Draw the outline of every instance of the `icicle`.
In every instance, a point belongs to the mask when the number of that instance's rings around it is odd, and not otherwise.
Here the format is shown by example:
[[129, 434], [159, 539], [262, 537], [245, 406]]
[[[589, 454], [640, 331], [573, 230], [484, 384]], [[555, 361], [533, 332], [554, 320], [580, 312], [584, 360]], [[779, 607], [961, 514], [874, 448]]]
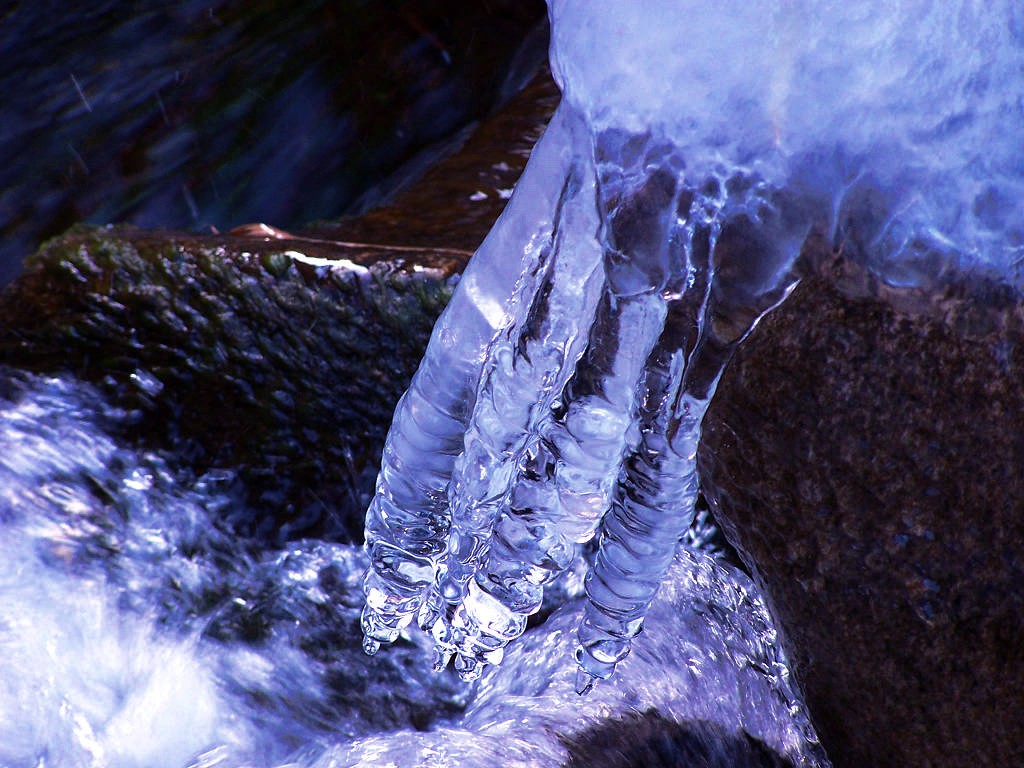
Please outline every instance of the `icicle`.
[[[869, 261], [893, 280], [918, 273], [892, 264], [923, 248], [942, 255], [984, 251], [997, 264], [1019, 266], [1021, 163], [1020, 144], [992, 138], [1015, 135], [1021, 109], [1014, 91], [996, 87], [1019, 74], [1019, 50], [1007, 0], [953, 14], [943, 5], [916, 0], [890, 14], [867, 14], [835, 5], [826, 17], [811, 15], [805, 3], [771, 2], [769, 11], [735, 0], [711, 9], [673, 0], [550, 0], [553, 71], [565, 96], [504, 213], [469, 266], [398, 409], [386, 444], [376, 497], [367, 513], [366, 651], [373, 652], [415, 618], [435, 637], [437, 667], [453, 659], [459, 674], [472, 679], [500, 657], [542, 602], [544, 588], [573, 560], [578, 546], [600, 532], [599, 552], [586, 586], [589, 602], [579, 634], [580, 690], [607, 676], [627, 653], [692, 513], [698, 490], [695, 458], [702, 420], [720, 376], [737, 345], [792, 286], [792, 264], [812, 228], [830, 237], [871, 183], [885, 188], [886, 228], [865, 241]], [[988, 57], [976, 59], [976, 39], [999, 40]], [[968, 79], [950, 63], [969, 60], [975, 73]]]
[[434, 329], [426, 354], [408, 390], [399, 403], [385, 445], [376, 493], [366, 516], [366, 546], [371, 562], [364, 584], [366, 603], [362, 618], [366, 652], [373, 654], [381, 643], [390, 643], [421, 609], [446, 548], [451, 522], [447, 490], [473, 411], [481, 367], [489, 347], [516, 315], [515, 301], [524, 277], [532, 273], [540, 254], [550, 246], [557, 199], [569, 173], [573, 143], [568, 125], [556, 116], [535, 149], [530, 165], [534, 169], [522, 183], [523, 191], [510, 204], [466, 270], [451, 301]]
[[[490, 362], [471, 426], [448, 493], [454, 520], [447, 555], [439, 571], [434, 602], [438, 609], [424, 616], [426, 628], [436, 627], [435, 640], [446, 650], [483, 659], [495, 656], [497, 638], [504, 642], [521, 633], [522, 618], [501, 615], [502, 609], [471, 583], [490, 553], [494, 523], [508, 506], [511, 489], [537, 425], [550, 410], [552, 400], [561, 392], [585, 343], [586, 317], [593, 314], [600, 269], [597, 257], [587, 255], [580, 242], [564, 248], [559, 230], [563, 222], [555, 220], [554, 253], [537, 265], [540, 272], [532, 305], [511, 333], [490, 350]], [[571, 176], [558, 209], [573, 232], [579, 232], [579, 216], [593, 215], [589, 180]]]
[[[735, 349], [765, 313], [786, 297], [795, 283], [784, 278], [796, 252], [757, 246], [788, 242], [777, 210], [763, 200], [767, 191], [732, 178], [726, 185], [742, 191], [737, 200], [704, 199], [699, 195], [682, 195], [693, 201], [690, 212], [677, 234], [685, 241], [688, 281], [663, 295], [670, 303], [669, 323], [646, 364], [638, 417], [641, 427], [640, 446], [627, 462], [613, 505], [602, 521], [602, 533], [597, 560], [586, 581], [588, 601], [579, 631], [577, 692], [589, 691], [594, 679], [606, 679], [629, 652], [632, 639], [641, 631], [644, 616], [666, 573], [680, 538], [692, 522], [699, 489], [696, 458], [702, 421], [723, 370]], [[753, 225], [748, 211], [753, 208], [766, 220]]]

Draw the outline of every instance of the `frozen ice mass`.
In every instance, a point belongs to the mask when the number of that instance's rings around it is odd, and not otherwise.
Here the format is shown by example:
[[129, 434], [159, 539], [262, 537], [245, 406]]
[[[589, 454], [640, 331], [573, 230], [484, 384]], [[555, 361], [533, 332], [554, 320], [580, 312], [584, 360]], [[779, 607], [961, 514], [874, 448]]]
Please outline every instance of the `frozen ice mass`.
[[396, 410], [365, 530], [371, 567], [365, 576], [364, 649], [371, 654], [415, 622], [431, 636], [438, 669], [450, 661], [466, 680], [498, 661], [542, 603], [544, 589], [574, 563], [586, 542], [599, 542], [586, 582], [587, 601], [577, 631], [578, 692], [586, 691], [625, 659], [692, 517], [699, 490], [695, 465], [702, 418], [733, 350], [794, 285], [793, 264], [808, 237], [855, 239], [879, 278], [898, 286], [924, 283], [946, 267], [994, 271], [1019, 287], [1024, 249], [1024, 9], [1009, 0], [986, 3], [718, 3], [549, 0], [552, 69], [564, 97], [502, 216], [474, 257], [436, 328], [419, 371]]

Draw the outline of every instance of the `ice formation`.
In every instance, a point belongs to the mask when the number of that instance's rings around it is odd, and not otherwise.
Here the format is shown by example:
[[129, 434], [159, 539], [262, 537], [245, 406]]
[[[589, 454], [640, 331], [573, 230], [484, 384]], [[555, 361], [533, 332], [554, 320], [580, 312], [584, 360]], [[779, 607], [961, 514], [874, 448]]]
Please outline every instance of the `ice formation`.
[[738, 343], [793, 285], [792, 264], [809, 233], [856, 235], [874, 269], [894, 283], [919, 279], [923, 263], [985, 264], [1019, 284], [1024, 248], [1024, 99], [1024, 12], [1014, 0], [945, 3], [911, 0], [900, 3], [723, 2], [713, 6], [675, 0], [549, 0], [553, 70], [564, 97], [505, 212], [475, 256], [434, 333], [418, 373], [396, 411], [365, 531], [371, 566], [365, 579], [364, 648], [371, 654], [415, 621], [434, 637], [438, 667], [450, 660], [466, 679], [498, 660], [541, 603], [544, 588], [573, 560], [579, 545], [599, 535], [599, 551], [586, 583], [588, 601], [578, 633], [579, 691], [608, 676], [626, 655], [691, 516], [698, 489], [695, 459], [702, 419], [723, 368]]

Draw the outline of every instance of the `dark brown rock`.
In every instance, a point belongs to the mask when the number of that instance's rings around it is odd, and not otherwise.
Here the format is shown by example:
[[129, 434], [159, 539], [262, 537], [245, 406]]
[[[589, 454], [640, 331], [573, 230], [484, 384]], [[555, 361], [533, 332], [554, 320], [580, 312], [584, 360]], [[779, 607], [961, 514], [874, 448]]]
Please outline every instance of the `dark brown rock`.
[[776, 754], [763, 743], [744, 732], [730, 733], [719, 724], [705, 721], [678, 722], [662, 717], [655, 710], [642, 713], [634, 713], [619, 719], [612, 719], [565, 740], [570, 756], [564, 768], [677, 768], [681, 766], [700, 766], [704, 768], [792, 768], [793, 762]]
[[[126, 444], [160, 452], [178, 469], [197, 475], [217, 469], [237, 473], [253, 519], [244, 524], [274, 539], [316, 535], [358, 542], [393, 408], [417, 367], [434, 322], [449, 297], [456, 276], [505, 204], [497, 190], [512, 187], [558, 96], [549, 76], [543, 71], [535, 83], [509, 102], [387, 206], [361, 217], [292, 234], [254, 223], [220, 236], [126, 228], [78, 228], [48, 243], [27, 261], [24, 273], [0, 294], [0, 364], [38, 373], [73, 376], [100, 386], [113, 406], [133, 414], [131, 433], [121, 436]], [[334, 270], [292, 256], [349, 262]]]
[[531, 153], [561, 97], [545, 65], [526, 87], [499, 110], [478, 126], [451, 150], [451, 154], [433, 165], [413, 181], [400, 188], [388, 203], [359, 216], [308, 229], [308, 234], [330, 239], [449, 248], [472, 252], [478, 246], [501, 212]]
[[836, 766], [1024, 766], [1024, 376], [1024, 301], [1006, 286], [979, 276], [946, 274], [924, 291], [886, 287], [850, 258], [821, 254], [787, 302], [767, 317], [742, 346], [723, 377], [705, 422], [701, 459], [704, 486], [716, 516], [767, 595], [817, 731]]

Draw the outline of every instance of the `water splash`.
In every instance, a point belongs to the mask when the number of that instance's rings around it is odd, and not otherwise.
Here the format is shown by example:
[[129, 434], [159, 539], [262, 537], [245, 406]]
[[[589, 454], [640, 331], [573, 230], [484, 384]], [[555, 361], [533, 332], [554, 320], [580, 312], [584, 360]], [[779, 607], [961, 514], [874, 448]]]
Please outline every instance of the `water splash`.
[[83, 582], [53, 573], [37, 559], [26, 538], [14, 538], [8, 529], [0, 546], [6, 577], [0, 583], [0, 718], [0, 765], [120, 766], [183, 765], [219, 741], [239, 741], [212, 673], [196, 649], [195, 639], [177, 640], [159, 634], [155, 625], [143, 617], [122, 617], [101, 581]]
[[127, 449], [116, 434], [132, 416], [113, 407], [93, 388], [69, 377], [43, 378], [0, 369], [0, 602], [0, 764], [14, 768], [47, 765], [117, 768], [172, 766], [233, 768], [379, 765], [490, 766], [496, 764], [562, 765], [598, 731], [632, 746], [637, 738], [627, 719], [639, 708], [670, 734], [685, 734], [697, 720], [715, 725], [705, 748], [728, 756], [737, 737], [808, 768], [827, 765], [788, 682], [767, 612], [748, 579], [701, 552], [678, 556], [653, 608], [654, 624], [642, 649], [579, 711], [565, 659], [580, 615], [582, 558], [571, 564], [572, 577], [546, 590], [547, 610], [566, 606], [526, 634], [511, 663], [470, 687], [452, 673], [432, 674], [424, 647], [403, 640], [371, 662], [361, 651], [359, 619], [366, 559], [359, 548], [315, 540], [291, 542], [286, 550], [267, 549], [230, 530], [228, 511], [245, 495], [232, 496], [226, 476], [196, 478], [173, 470], [158, 456]]
[[365, 648], [371, 654], [414, 621], [433, 636], [438, 668], [453, 656], [460, 675], [473, 680], [520, 635], [548, 585], [573, 559], [578, 545], [598, 536], [599, 552], [586, 584], [588, 603], [578, 632], [579, 691], [608, 676], [626, 655], [693, 513], [698, 490], [695, 460], [702, 418], [732, 352], [764, 315], [793, 289], [793, 265], [808, 237], [856, 240], [873, 269], [892, 283], [921, 282], [945, 266], [983, 265], [1019, 282], [1024, 250], [1024, 183], [1024, 146], [1016, 140], [1024, 113], [1019, 91], [1024, 50], [1020, 12], [1011, 2], [975, 6], [912, 2], [886, 9], [803, 3], [721, 4], [712, 9], [688, 3], [550, 0], [553, 68], [564, 97], [505, 212], [475, 256], [432, 338], [420, 370], [396, 411], [366, 529], [372, 568], [366, 575]]
[[367, 562], [358, 548], [318, 541], [296, 542], [286, 551], [267, 550], [231, 529], [231, 512], [243, 499], [224, 470], [197, 478], [176, 470], [161, 456], [131, 450], [118, 437], [136, 416], [111, 406], [96, 389], [67, 377], [44, 378], [0, 368], [0, 642], [0, 764], [14, 768], [43, 765], [124, 768], [139, 766], [273, 766], [308, 745], [457, 716], [466, 702], [467, 688], [452, 675], [436, 676], [410, 662], [423, 656], [418, 647], [395, 648], [369, 668], [359, 642], [360, 585]]
[[[829, 765], [789, 680], [788, 670], [778, 651], [774, 628], [763, 601], [748, 578], [703, 553], [683, 550], [669, 564], [666, 585], [652, 602], [650, 627], [637, 651], [624, 661], [615, 677], [582, 700], [575, 692], [573, 671], [563, 662], [585, 608], [579, 600], [563, 607], [510, 648], [503, 664], [484, 674], [460, 722], [428, 733], [404, 731], [337, 744], [315, 757], [315, 766], [406, 765], [484, 766], [496, 763], [518, 765], [663, 765], [780, 766], [824, 767]], [[647, 749], [653, 750], [650, 761], [635, 757]], [[701, 737], [697, 749], [687, 747], [697, 733]]]

